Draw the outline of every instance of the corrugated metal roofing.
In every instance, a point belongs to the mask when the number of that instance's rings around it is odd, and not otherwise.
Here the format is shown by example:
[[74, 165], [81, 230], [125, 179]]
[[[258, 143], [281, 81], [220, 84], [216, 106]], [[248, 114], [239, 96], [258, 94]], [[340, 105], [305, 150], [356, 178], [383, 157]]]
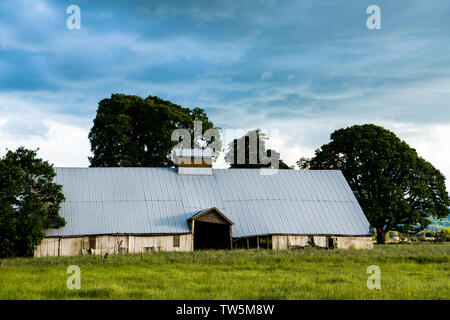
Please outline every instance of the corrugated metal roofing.
[[233, 222], [233, 237], [269, 234], [319, 234], [342, 235], [369, 235], [369, 223], [341, 172], [332, 170], [328, 171], [279, 170], [275, 175], [261, 175], [260, 170], [250, 169], [222, 169], [214, 170], [213, 175], [178, 175], [175, 169], [165, 168], [56, 168], [56, 182], [62, 185], [66, 200], [63, 204], [60, 212], [67, 222], [65, 227], [47, 232], [47, 236], [67, 236], [97, 234], [140, 234], [189, 233], [188, 219], [201, 210], [216, 207]]

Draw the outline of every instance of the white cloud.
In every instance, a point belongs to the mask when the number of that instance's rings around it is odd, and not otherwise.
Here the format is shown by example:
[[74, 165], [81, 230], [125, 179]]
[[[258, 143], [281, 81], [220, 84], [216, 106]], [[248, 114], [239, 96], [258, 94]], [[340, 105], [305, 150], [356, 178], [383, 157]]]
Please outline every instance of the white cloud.
[[[432, 164], [444, 174], [447, 179], [450, 179], [450, 124], [444, 124], [422, 125], [403, 123], [395, 123], [386, 126], [396, 133], [400, 138], [406, 142], [417, 151], [419, 155]], [[446, 185], [450, 185], [448, 181]]]
[[[79, 126], [83, 119], [69, 121], [65, 119], [49, 119], [39, 122], [48, 129], [45, 135], [32, 134], [26, 135], [17, 135], [6, 130], [9, 123], [8, 118], [4, 117], [0, 121], [0, 154], [4, 154], [6, 148], [14, 150], [21, 145], [31, 149], [39, 148], [39, 156], [57, 166], [64, 166], [85, 167], [89, 165], [87, 158], [90, 154], [90, 145], [87, 137], [89, 132], [87, 127]], [[262, 126], [262, 122], [252, 124], [268, 132], [270, 139], [267, 146], [273, 148], [281, 153], [281, 157], [288, 165], [295, 165], [296, 161], [302, 156], [310, 157], [314, 155], [314, 150], [324, 144], [329, 142], [329, 135], [336, 129], [364, 122], [352, 121], [345, 121], [333, 119], [322, 119], [320, 120], [307, 120], [275, 121], [265, 122], [266, 126]], [[374, 124], [380, 125], [392, 131], [411, 146], [417, 150], [418, 154], [438, 168], [446, 177], [450, 177], [450, 124], [426, 124], [422, 125], [410, 123], [390, 122], [378, 122]], [[215, 168], [227, 168], [222, 154], [214, 165]], [[229, 136], [224, 136], [224, 148], [235, 137]], [[241, 132], [247, 132], [250, 128], [243, 128]], [[41, 112], [37, 117], [46, 117]], [[223, 128], [225, 134], [227, 128]]]
[[87, 137], [88, 131], [79, 127], [63, 123], [50, 120], [44, 120], [43, 122], [48, 128], [47, 137], [40, 136], [24, 137], [18, 138], [2, 131], [2, 127], [7, 122], [3, 120], [0, 124], [0, 134], [1, 148], [0, 152], [3, 156], [5, 149], [16, 150], [18, 147], [23, 146], [29, 149], [35, 149], [39, 148], [38, 155], [58, 167], [85, 167], [89, 165], [87, 157], [90, 155], [90, 145]]
[[[295, 165], [301, 156], [310, 157], [314, 155], [314, 150], [330, 141], [330, 134], [335, 130], [358, 124], [373, 123], [390, 130], [416, 150], [418, 154], [442, 172], [446, 178], [450, 180], [450, 124], [427, 124], [385, 121], [351, 118], [346, 119], [340, 118], [298, 119], [268, 119], [261, 115], [253, 115], [251, 121], [242, 115], [235, 114], [233, 119], [239, 119], [243, 133], [253, 129], [259, 128], [268, 132], [270, 139], [267, 145], [280, 152], [282, 158], [288, 165]], [[223, 158], [217, 161], [216, 167], [224, 167]], [[234, 137], [225, 137], [224, 147]], [[234, 121], [235, 127], [240, 124]], [[278, 132], [274, 137], [270, 134]], [[226, 131], [226, 125], [221, 126]]]
[[[38, 155], [56, 166], [88, 166], [88, 160], [87, 158], [90, 154], [90, 147], [88, 136], [90, 122], [83, 118], [70, 115], [66, 115], [56, 114], [51, 111], [56, 107], [52, 103], [36, 102], [33, 96], [28, 96], [25, 94], [12, 93], [0, 95], [0, 155], [4, 155], [6, 149], [15, 150], [19, 147], [23, 146], [29, 149], [40, 149]], [[48, 96], [44, 91], [39, 96], [44, 97]]]

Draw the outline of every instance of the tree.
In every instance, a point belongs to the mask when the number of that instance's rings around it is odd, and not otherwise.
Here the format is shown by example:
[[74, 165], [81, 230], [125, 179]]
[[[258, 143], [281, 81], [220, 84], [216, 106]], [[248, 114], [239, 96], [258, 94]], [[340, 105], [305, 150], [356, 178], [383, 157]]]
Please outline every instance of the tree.
[[301, 157], [296, 163], [299, 168], [303, 170], [307, 170], [310, 169], [311, 159], [306, 157]]
[[194, 129], [194, 121], [201, 121], [203, 130], [211, 129], [215, 127], [208, 118], [204, 110], [199, 108], [188, 109], [153, 96], [149, 96], [145, 99], [134, 95], [112, 94], [111, 98], [100, 100], [94, 124], [89, 134], [89, 138], [93, 155], [89, 159], [91, 167], [172, 167], [171, 152], [177, 142], [171, 140], [172, 133], [175, 129], [186, 128], [192, 136]]
[[[250, 168], [254, 169], [274, 167], [274, 163], [269, 160], [271, 159], [279, 159], [278, 169], [292, 169], [292, 167], [288, 166], [284, 161], [280, 159], [280, 154], [274, 150], [268, 149], [267, 151], [265, 143], [268, 139], [267, 135], [259, 129], [249, 131], [239, 139], [233, 140], [229, 145], [227, 154], [225, 155], [225, 159], [230, 165], [230, 169], [243, 168]], [[242, 155], [242, 159], [238, 158]]]
[[449, 242], [450, 240], [450, 228], [444, 228], [437, 232], [436, 231], [438, 239], [441, 241]]
[[386, 233], [391, 230], [406, 234], [419, 232], [428, 226], [431, 222], [430, 217], [439, 218], [446, 217], [449, 213], [450, 200], [445, 187], [445, 178], [442, 173], [418, 155], [415, 150], [399, 139], [393, 132], [372, 124], [357, 125], [344, 129], [337, 130], [331, 134], [331, 142], [316, 150], [313, 158], [305, 162], [312, 169], [337, 169], [342, 171], [365, 213], [372, 227], [377, 229], [377, 243], [385, 243]]
[[20, 147], [14, 152], [9, 150], [4, 157], [0, 159], [0, 257], [29, 256], [33, 255], [35, 247], [40, 244], [44, 236], [44, 229], [57, 228], [65, 226], [65, 221], [59, 214], [60, 205], [65, 199], [62, 191], [62, 186], [56, 184], [52, 181], [56, 175], [52, 166], [48, 162], [36, 157], [37, 152]]

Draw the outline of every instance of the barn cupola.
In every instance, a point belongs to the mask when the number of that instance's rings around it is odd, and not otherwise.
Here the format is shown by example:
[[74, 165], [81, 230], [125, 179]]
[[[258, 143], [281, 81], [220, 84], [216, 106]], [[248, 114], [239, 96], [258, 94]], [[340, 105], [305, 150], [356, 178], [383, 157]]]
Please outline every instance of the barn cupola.
[[192, 175], [209, 175], [213, 174], [212, 164], [214, 156], [214, 152], [210, 149], [174, 149], [173, 154], [173, 161], [177, 169], [177, 174]]

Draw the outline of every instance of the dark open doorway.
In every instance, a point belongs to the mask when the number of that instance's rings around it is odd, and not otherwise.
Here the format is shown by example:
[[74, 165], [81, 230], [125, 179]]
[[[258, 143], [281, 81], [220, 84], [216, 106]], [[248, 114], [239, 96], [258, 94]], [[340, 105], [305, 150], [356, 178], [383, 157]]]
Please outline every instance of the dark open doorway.
[[221, 224], [205, 222], [199, 221], [195, 221], [194, 240], [194, 250], [211, 249], [230, 249], [230, 243], [231, 243], [229, 227], [227, 224]]
[[211, 209], [204, 210], [197, 213], [187, 221], [192, 224], [194, 250], [215, 249], [232, 249], [232, 232], [231, 227], [233, 223], [216, 208], [209, 208]]
[[329, 237], [327, 238], [328, 242], [328, 248], [335, 248], [336, 242], [335, 238]]

